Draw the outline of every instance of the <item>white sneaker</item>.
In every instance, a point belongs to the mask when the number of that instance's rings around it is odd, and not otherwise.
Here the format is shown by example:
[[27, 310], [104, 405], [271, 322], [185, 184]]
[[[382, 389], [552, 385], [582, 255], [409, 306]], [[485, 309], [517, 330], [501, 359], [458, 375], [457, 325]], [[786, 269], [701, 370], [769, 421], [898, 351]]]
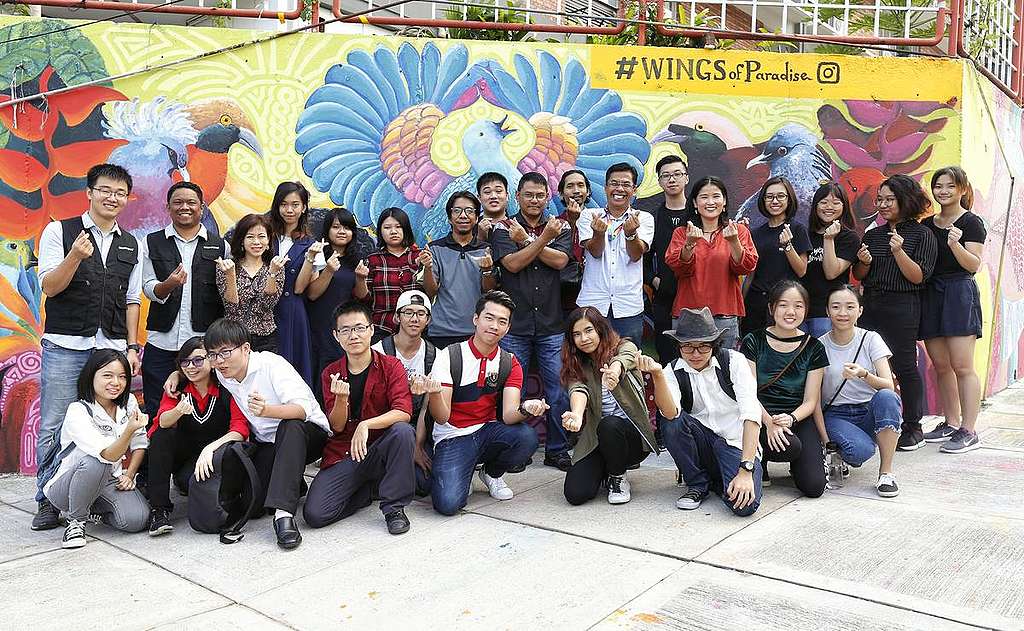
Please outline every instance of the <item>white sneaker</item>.
[[890, 473], [883, 473], [880, 474], [876, 483], [876, 489], [879, 496], [888, 498], [891, 497], [895, 497], [899, 495], [899, 489], [894, 475]]
[[706, 495], [706, 493], [702, 493], [692, 490], [687, 490], [676, 502], [676, 508], [683, 510], [694, 510], [700, 507], [702, 501]]
[[630, 485], [625, 476], [608, 476], [607, 482], [608, 486], [608, 502], [611, 504], [623, 504], [629, 502], [631, 498]]
[[65, 530], [62, 541], [62, 548], [69, 549], [81, 548], [86, 545], [86, 539], [85, 534], [86, 522], [73, 519], [69, 519], [68, 524]]
[[487, 475], [485, 471], [481, 469], [479, 473], [479, 478], [487, 488], [490, 495], [493, 499], [504, 501], [513, 499], [514, 494], [501, 477], [497, 478], [493, 478]]

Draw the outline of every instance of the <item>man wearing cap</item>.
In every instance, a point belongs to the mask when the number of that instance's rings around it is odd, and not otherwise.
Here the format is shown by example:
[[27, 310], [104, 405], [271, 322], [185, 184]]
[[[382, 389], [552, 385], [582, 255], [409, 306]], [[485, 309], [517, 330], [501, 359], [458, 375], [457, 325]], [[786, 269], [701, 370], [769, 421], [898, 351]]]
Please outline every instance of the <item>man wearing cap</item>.
[[679, 343], [681, 358], [667, 366], [666, 378], [679, 386], [682, 413], [674, 420], [659, 419], [664, 442], [689, 488], [675, 504], [682, 510], [697, 509], [710, 490], [716, 492], [736, 516], [748, 516], [754, 513], [760, 504], [762, 488], [762, 474], [758, 454], [761, 408], [757, 398], [757, 383], [743, 354], [722, 347], [721, 340], [726, 330], [716, 327], [711, 311], [705, 306], [702, 310], [682, 309], [675, 330], [663, 332]]
[[[422, 336], [431, 318], [430, 302], [425, 293], [418, 290], [407, 290], [400, 295], [396, 307], [399, 329], [396, 334], [382, 339], [372, 346], [373, 350], [395, 357], [403, 364], [411, 387], [431, 372], [438, 349]], [[416, 430], [416, 445], [414, 455], [416, 467], [416, 494], [420, 496], [429, 495], [431, 486], [430, 472], [432, 457], [431, 421], [429, 417], [424, 394], [421, 392], [412, 396], [412, 409], [411, 422]]]
[[472, 321], [474, 307], [482, 292], [496, 288], [496, 279], [489, 246], [475, 236], [481, 205], [479, 199], [470, 191], [457, 191], [451, 195], [446, 204], [447, 215], [451, 230], [447, 236], [429, 243], [420, 256], [423, 272], [423, 283], [426, 294], [435, 300], [434, 314], [429, 329], [429, 338], [438, 349], [467, 340], [474, 332]]

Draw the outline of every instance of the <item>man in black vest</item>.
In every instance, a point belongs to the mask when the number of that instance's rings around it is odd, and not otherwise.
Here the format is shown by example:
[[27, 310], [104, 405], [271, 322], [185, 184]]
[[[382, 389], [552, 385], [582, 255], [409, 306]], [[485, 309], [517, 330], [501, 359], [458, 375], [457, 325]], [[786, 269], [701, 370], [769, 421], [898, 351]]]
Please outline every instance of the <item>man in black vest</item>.
[[678, 342], [681, 358], [666, 367], [666, 380], [679, 386], [681, 414], [674, 420], [658, 419], [666, 447], [672, 456], [688, 487], [675, 505], [681, 510], [697, 509], [710, 490], [716, 492], [735, 515], [748, 516], [755, 512], [761, 501], [762, 472], [758, 454], [758, 442], [762, 409], [757, 398], [757, 384], [746, 358], [738, 352], [722, 348], [721, 340], [726, 331], [717, 327], [710, 309], [706, 307], [700, 310], [682, 309], [676, 329], [663, 332]]
[[153, 419], [160, 404], [164, 381], [176, 369], [175, 360], [178, 351], [187, 340], [204, 334], [210, 324], [223, 315], [223, 304], [215, 283], [216, 259], [229, 256], [220, 236], [210, 234], [201, 223], [203, 196], [201, 188], [192, 182], [180, 182], [171, 186], [167, 194], [167, 209], [172, 223], [163, 229], [148, 234], [143, 243], [143, 292], [151, 301], [147, 321], [147, 338], [142, 369], [145, 411]]
[[132, 177], [121, 166], [101, 163], [91, 168], [87, 175], [88, 210], [82, 215], [51, 223], [44, 229], [39, 242], [38, 274], [45, 301], [45, 330], [42, 340], [40, 424], [37, 441], [37, 493], [38, 511], [32, 522], [32, 530], [52, 529], [59, 525], [59, 513], [43, 495], [42, 489], [57, 469], [60, 430], [68, 406], [77, 399], [78, 375], [95, 348], [111, 348], [126, 352], [134, 375], [139, 369], [137, 336], [142, 278], [138, 243], [134, 236], [118, 227], [116, 219], [125, 206], [132, 187]]

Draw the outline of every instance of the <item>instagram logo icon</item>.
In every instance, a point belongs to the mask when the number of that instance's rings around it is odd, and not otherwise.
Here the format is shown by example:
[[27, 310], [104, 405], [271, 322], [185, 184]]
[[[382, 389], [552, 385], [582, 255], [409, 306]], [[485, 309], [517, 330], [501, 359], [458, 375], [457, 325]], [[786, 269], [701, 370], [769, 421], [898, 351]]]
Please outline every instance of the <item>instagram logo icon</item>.
[[838, 63], [830, 61], [823, 61], [818, 63], [817, 70], [817, 82], [821, 84], [838, 84], [840, 81], [840, 67]]

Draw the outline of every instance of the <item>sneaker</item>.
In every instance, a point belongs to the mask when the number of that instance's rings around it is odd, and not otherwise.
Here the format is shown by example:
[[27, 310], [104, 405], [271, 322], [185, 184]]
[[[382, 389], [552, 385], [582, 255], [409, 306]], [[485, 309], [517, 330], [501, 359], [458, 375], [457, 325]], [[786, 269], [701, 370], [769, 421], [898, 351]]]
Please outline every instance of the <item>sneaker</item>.
[[631, 498], [630, 485], [625, 476], [613, 476], [609, 475], [607, 479], [608, 493], [608, 502], [611, 504], [623, 504], [629, 502]]
[[170, 533], [174, 529], [169, 520], [169, 511], [164, 508], [152, 508], [150, 512], [150, 517], [149, 536], [157, 536]]
[[912, 451], [916, 450], [925, 444], [924, 434], [919, 424], [910, 424], [908, 423], [903, 426], [897, 445], [897, 451]]
[[847, 480], [851, 474], [851, 470], [849, 465], [843, 460], [841, 467], [842, 478]]
[[707, 496], [706, 492], [702, 493], [691, 489], [682, 495], [676, 502], [676, 508], [684, 510], [694, 510], [700, 507], [703, 499]]
[[[533, 460], [531, 456], [525, 463], [507, 468], [507, 473], [520, 473], [524, 471], [528, 466], [533, 464]], [[482, 471], [482, 465], [477, 465], [478, 469]]]
[[976, 432], [970, 432], [959, 427], [950, 437], [948, 441], [943, 444], [939, 447], [939, 452], [956, 454], [969, 452], [980, 447], [980, 440]]
[[887, 498], [891, 497], [895, 497], [899, 495], [899, 489], [893, 474], [889, 473], [880, 474], [876, 483], [876, 489], [879, 496]]
[[31, 525], [31, 530], [36, 531], [49, 530], [57, 528], [60, 524], [60, 516], [59, 512], [48, 500], [44, 499], [38, 503], [37, 513], [33, 518]]
[[553, 467], [565, 472], [569, 471], [572, 465], [571, 457], [567, 451], [565, 451], [555, 454], [545, 454], [543, 465]]
[[406, 533], [410, 528], [410, 522], [408, 518], [405, 514], [403, 508], [397, 508], [386, 514], [385, 519], [389, 533], [393, 535], [398, 535]]
[[73, 519], [69, 519], [62, 540], [62, 548], [69, 549], [73, 549], [80, 548], [86, 545], [85, 528], [86, 530], [86, 522]]
[[513, 499], [514, 493], [507, 485], [501, 477], [497, 478], [493, 478], [485, 473], [482, 469], [479, 473], [479, 478], [487, 488], [490, 495], [493, 499], [504, 501]]
[[926, 443], [939, 443], [946, 442], [958, 428], [950, 426], [946, 421], [942, 421], [932, 430], [922, 435]]

